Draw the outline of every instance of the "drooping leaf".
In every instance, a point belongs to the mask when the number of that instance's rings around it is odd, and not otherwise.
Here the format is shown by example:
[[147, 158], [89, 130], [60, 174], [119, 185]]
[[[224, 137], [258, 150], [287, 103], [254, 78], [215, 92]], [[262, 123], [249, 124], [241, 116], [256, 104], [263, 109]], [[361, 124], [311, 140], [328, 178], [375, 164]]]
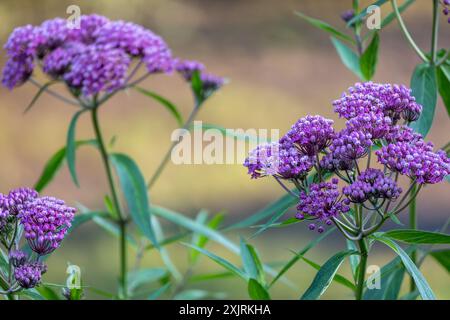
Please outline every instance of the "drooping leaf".
[[435, 251], [431, 252], [430, 255], [450, 273], [450, 251], [448, 248], [447, 250], [443, 250]]
[[[34, 188], [36, 191], [41, 192], [53, 179], [61, 167], [63, 163], [66, 158], [66, 147], [63, 147], [56, 152], [47, 162], [37, 182], [35, 183]], [[96, 140], [85, 140], [81, 141], [75, 141], [75, 147], [77, 148], [83, 145], [95, 145], [97, 144]]]
[[176, 106], [171, 102], [167, 99], [153, 92], [143, 88], [137, 86], [133, 86], [133, 88], [137, 90], [139, 92], [147, 96], [152, 98], [158, 102], [163, 106], [174, 116], [177, 121], [178, 125], [183, 128], [184, 122], [183, 117]]
[[399, 245], [389, 238], [385, 237], [380, 233], [377, 233], [372, 236], [374, 239], [383, 243], [392, 249], [401, 259], [406, 269], [413, 279], [420, 294], [423, 300], [435, 300], [435, 296], [432, 290], [424, 277], [417, 267], [406, 252], [402, 249]]
[[371, 80], [375, 73], [378, 59], [379, 38], [379, 34], [375, 33], [373, 37], [371, 42], [360, 58], [360, 66], [361, 72], [365, 80]]
[[295, 12], [295, 14], [309, 23], [315, 27], [320, 29], [330, 34], [331, 35], [344, 41], [350, 42], [350, 43], [354, 44], [355, 42], [353, 38], [339, 31], [335, 28], [329, 24], [320, 20], [310, 17], [309, 17], [304, 14], [300, 12]]
[[397, 230], [391, 230], [384, 233], [384, 236], [406, 243], [413, 244], [450, 244], [450, 235], [445, 234], [426, 231], [417, 230], [409, 229], [401, 229]]
[[265, 288], [257, 281], [254, 279], [249, 279], [248, 284], [248, 292], [251, 299], [256, 300], [269, 300], [271, 299], [269, 294]]
[[333, 256], [326, 262], [325, 262], [316, 275], [311, 285], [306, 291], [301, 298], [301, 300], [315, 300], [319, 298], [327, 289], [331, 283], [337, 272], [339, 268], [347, 256], [359, 253], [352, 250], [346, 250], [338, 253]]
[[291, 259], [286, 263], [280, 271], [275, 277], [269, 285], [269, 288], [281, 277], [298, 261], [300, 260], [302, 256], [306, 254], [311, 248], [315, 247], [318, 243], [324, 239], [329, 235], [337, 229], [334, 227], [328, 230], [320, 236], [315, 238], [310, 242]]
[[208, 257], [215, 262], [226, 269], [231, 272], [235, 275], [247, 281], [248, 278], [246, 274], [240, 269], [228, 261], [216, 255], [209, 251], [187, 243], [181, 243], [184, 245], [188, 247], [198, 251], [202, 254]]
[[119, 154], [118, 153], [109, 155], [115, 167], [121, 184], [122, 189], [131, 217], [138, 228], [157, 248], [158, 246], [150, 216], [151, 212], [150, 211], [149, 202], [145, 180], [138, 166], [131, 158], [124, 154]]
[[362, 74], [360, 66], [360, 62], [359, 58], [355, 52], [346, 45], [337, 39], [331, 36], [331, 40], [343, 64], [359, 78], [364, 80], [364, 76]]
[[75, 162], [76, 158], [76, 144], [75, 135], [77, 122], [79, 118], [87, 109], [84, 109], [77, 112], [73, 117], [70, 123], [67, 136], [66, 149], [66, 156], [69, 169], [72, 179], [75, 185], [79, 188], [79, 183], [78, 181]]
[[425, 137], [431, 128], [433, 122], [437, 100], [436, 68], [427, 64], [419, 64], [414, 70], [411, 81], [411, 85], [412, 93], [418, 103], [422, 105], [423, 109], [419, 119], [411, 124], [411, 127], [417, 132], [421, 134]]
[[438, 85], [439, 93], [446, 108], [448, 114], [450, 117], [450, 66], [448, 65], [442, 64], [437, 70], [437, 81]]

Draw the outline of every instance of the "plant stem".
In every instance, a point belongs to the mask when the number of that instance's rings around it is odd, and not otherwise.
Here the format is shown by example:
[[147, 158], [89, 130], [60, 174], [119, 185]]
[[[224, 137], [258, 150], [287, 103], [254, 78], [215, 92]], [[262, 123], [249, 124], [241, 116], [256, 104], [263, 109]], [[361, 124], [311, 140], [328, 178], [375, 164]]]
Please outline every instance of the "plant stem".
[[417, 45], [410, 34], [405, 25], [398, 8], [397, 1], [395, 0], [391, 0], [391, 3], [395, 14], [399, 24], [400, 28], [402, 31], [405, 37], [410, 45], [419, 57], [425, 62], [429, 62], [428, 58], [425, 55], [422, 51]]
[[123, 298], [127, 298], [127, 257], [126, 234], [126, 221], [122, 213], [113, 177], [112, 170], [109, 158], [102, 135], [98, 119], [98, 111], [99, 105], [94, 102], [94, 107], [92, 110], [92, 121], [96, 137], [103, 162], [105, 168], [109, 186], [114, 206], [118, 216], [118, 223], [120, 231], [120, 245], [119, 243], [120, 251], [120, 293]]
[[438, 8], [439, 4], [439, 0], [433, 0], [433, 23], [432, 32], [431, 53], [431, 63], [432, 65], [436, 65], [437, 59], [437, 55], [438, 37], [439, 23]]
[[[409, 225], [410, 229], [417, 229], [417, 224], [416, 203], [416, 198], [415, 195], [409, 206]], [[411, 275], [410, 280], [410, 292], [412, 292], [416, 290], [416, 286], [414, 280]], [[412, 260], [415, 265], [416, 263], [417, 257], [417, 253], [414, 249], [411, 253], [411, 260]], [[416, 191], [416, 185], [413, 181], [412, 192], [413, 195]]]
[[368, 253], [367, 246], [364, 238], [363, 238], [358, 241], [358, 244], [360, 252], [360, 262], [358, 268], [357, 286], [355, 295], [357, 300], [361, 300], [363, 295], [363, 291], [365, 282], [365, 276], [367, 263]]
[[[150, 190], [156, 182], [163, 171], [169, 160], [171, 156], [171, 153], [174, 147], [178, 145], [182, 140], [184, 136], [180, 136], [179, 140], [173, 142], [160, 163], [155, 172], [148, 182], [147, 185], [147, 189]], [[200, 105], [196, 104], [191, 112], [191, 113], [185, 123], [181, 129], [184, 130], [188, 130], [188, 129], [200, 110]]]

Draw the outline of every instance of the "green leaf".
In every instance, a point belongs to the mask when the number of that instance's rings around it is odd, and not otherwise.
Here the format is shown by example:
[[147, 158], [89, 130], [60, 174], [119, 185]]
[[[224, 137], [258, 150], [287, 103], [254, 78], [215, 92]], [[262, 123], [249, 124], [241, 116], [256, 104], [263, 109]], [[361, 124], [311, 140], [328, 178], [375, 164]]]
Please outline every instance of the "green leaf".
[[411, 244], [450, 244], [450, 235], [439, 233], [418, 230], [400, 229], [398, 230], [391, 230], [384, 233], [384, 236], [406, 243]]
[[67, 136], [66, 151], [66, 156], [69, 169], [72, 179], [75, 185], [79, 188], [79, 184], [77, 176], [75, 163], [76, 151], [76, 147], [75, 134], [77, 122], [82, 113], [86, 112], [86, 108], [77, 112], [73, 117], [70, 123], [68, 132]]
[[267, 230], [269, 228], [281, 218], [286, 212], [289, 208], [284, 209], [286, 210], [281, 210], [277, 213], [272, 216], [261, 228], [250, 237], [253, 238]]
[[177, 121], [178, 124], [181, 128], [184, 124], [184, 121], [182, 116], [177, 107], [171, 102], [165, 98], [155, 93], [145, 89], [137, 86], [133, 86], [134, 89], [143, 94], [154, 99], [162, 105], [174, 116]]
[[411, 124], [411, 127], [417, 132], [421, 134], [425, 137], [431, 128], [433, 121], [437, 99], [437, 90], [436, 71], [435, 67], [427, 64], [419, 64], [415, 69], [412, 76], [411, 83], [412, 94], [416, 99], [417, 103], [421, 104], [423, 107], [422, 113], [417, 121]]
[[446, 249], [448, 250], [443, 250], [435, 251], [431, 252], [430, 255], [450, 273], [450, 249]]
[[[336, 273], [332, 280], [352, 290], [356, 290], [356, 288], [354, 284], [349, 280], [343, 276], [337, 273]], [[321, 270], [321, 266], [313, 261], [302, 256], [301, 259], [306, 263], [312, 267], [317, 270]]]
[[[362, 20], [367, 16], [368, 12], [367, 9], [371, 6], [369, 6], [365, 8], [358, 14], [349, 21], [347, 23], [347, 27], [350, 27], [356, 23], [364, 21]], [[380, 6], [387, 2], [389, 0], [379, 0], [375, 2], [372, 5]]]
[[319, 298], [324, 293], [331, 283], [339, 268], [347, 256], [359, 253], [352, 250], [346, 250], [338, 253], [331, 257], [320, 269], [316, 275], [311, 285], [306, 291], [301, 298], [301, 300], [315, 300]]
[[155, 300], [161, 296], [163, 294], [171, 287], [171, 283], [166, 283], [161, 287], [156, 290], [151, 294], [149, 296], [147, 299], [150, 300]]
[[128, 278], [128, 286], [129, 294], [132, 295], [137, 289], [143, 285], [150, 283], [155, 282], [165, 277], [167, 274], [166, 270], [159, 268], [147, 268], [145, 269], [141, 269], [134, 271], [129, 272], [127, 276]]
[[360, 61], [358, 57], [355, 52], [346, 45], [337, 39], [331, 36], [331, 40], [343, 64], [359, 78], [364, 80], [364, 76], [362, 74], [360, 66]]
[[42, 286], [36, 287], [37, 292], [41, 295], [47, 300], [61, 300], [61, 299], [57, 293], [51, 287], [44, 285], [40, 285]]
[[110, 215], [113, 219], [117, 220], [119, 219], [119, 215], [114, 205], [112, 200], [109, 195], [105, 195], [104, 198], [104, 203], [105, 207]]
[[56, 81], [49, 81], [40, 87], [40, 88], [30, 103], [24, 111], [24, 113], [27, 113], [35, 104], [39, 98], [47, 89], [47, 88], [56, 83]]
[[335, 37], [345, 41], [347, 41], [353, 44], [355, 43], [354, 39], [351, 37], [339, 31], [332, 26], [327, 23], [317, 19], [310, 17], [309, 17], [304, 14], [300, 12], [295, 12], [295, 14], [309, 23], [315, 27], [320, 29], [330, 34]]
[[138, 228], [157, 248], [158, 246], [150, 217], [150, 213], [149, 202], [145, 180], [142, 175], [136, 163], [131, 158], [124, 154], [111, 154], [110, 157], [116, 169], [118, 175], [131, 217]]
[[400, 292], [402, 283], [404, 278], [405, 271], [404, 267], [401, 267], [401, 268], [397, 270], [390, 276], [386, 282], [385, 287], [385, 292], [384, 296], [382, 300], [397, 300]]
[[[66, 157], [66, 147], [63, 147], [56, 152], [48, 161], [45, 166], [41, 175], [36, 183], [35, 182], [34, 188], [36, 191], [41, 192], [53, 179], [61, 167]], [[84, 140], [80, 141], [75, 141], [75, 147], [77, 148], [83, 145], [95, 145], [97, 144], [96, 140]]]
[[450, 117], [450, 66], [442, 64], [437, 70], [437, 81], [438, 85], [439, 93], [446, 108], [448, 114]]
[[[207, 226], [211, 228], [212, 229], [217, 230], [217, 229], [222, 221], [223, 221], [224, 215], [220, 213], [216, 215], [207, 223]], [[195, 234], [195, 236], [192, 243], [198, 247], [203, 248], [205, 247], [208, 241], [208, 237], [202, 234]], [[198, 251], [192, 250], [190, 253], [190, 259], [193, 264], [197, 261], [199, 255]]]
[[251, 216], [241, 221], [226, 228], [226, 230], [245, 228], [249, 227], [279, 212], [285, 211], [292, 206], [297, 203], [298, 199], [294, 198], [291, 194], [286, 194], [279, 199], [265, 207]]
[[378, 59], [379, 38], [379, 34], [375, 33], [371, 42], [360, 58], [360, 67], [362, 74], [366, 80], [371, 80], [375, 73]]
[[193, 283], [198, 282], [214, 280], [219, 279], [228, 278], [234, 275], [233, 273], [226, 271], [222, 272], [212, 273], [204, 274], [194, 275], [190, 277], [189, 282]]
[[226, 260], [220, 257], [205, 249], [197, 247], [197, 246], [186, 243], [181, 243], [184, 245], [188, 247], [198, 251], [198, 252], [203, 254], [218, 264], [231, 272], [235, 275], [247, 281], [248, 277], [247, 276], [243, 271]]
[[76, 214], [72, 222], [71, 226], [68, 230], [68, 234], [70, 233], [81, 225], [91, 220], [96, 217], [106, 217], [110, 215], [106, 212], [103, 212], [100, 211], [96, 212], [88, 212], [84, 213]]
[[251, 245], [247, 244], [243, 238], [241, 238], [240, 245], [240, 250], [243, 263], [244, 269], [248, 277], [256, 280], [263, 286], [265, 286], [265, 277], [263, 269], [262, 264], [256, 251]]
[[206, 98], [204, 96], [203, 88], [203, 84], [200, 76], [200, 72], [198, 71], [194, 71], [191, 78], [191, 89], [194, 95], [194, 97], [196, 101], [196, 107], [200, 107]]
[[286, 263], [280, 271], [275, 277], [269, 285], [269, 288], [281, 277], [298, 261], [311, 249], [317, 245], [318, 243], [324, 239], [329, 235], [336, 230], [336, 226], [328, 230], [324, 233], [318, 237], [313, 239], [314, 240], [310, 242], [301, 250], [290, 260]]
[[392, 249], [401, 259], [406, 269], [413, 279], [421, 295], [422, 299], [427, 300], [435, 300], [435, 296], [432, 290], [422, 274], [406, 252], [396, 243], [392, 240], [386, 237], [379, 233], [377, 233], [372, 236], [374, 239], [383, 243]]
[[251, 299], [256, 300], [271, 300], [270, 296], [266, 289], [257, 281], [253, 279], [249, 279], [248, 284], [248, 292]]

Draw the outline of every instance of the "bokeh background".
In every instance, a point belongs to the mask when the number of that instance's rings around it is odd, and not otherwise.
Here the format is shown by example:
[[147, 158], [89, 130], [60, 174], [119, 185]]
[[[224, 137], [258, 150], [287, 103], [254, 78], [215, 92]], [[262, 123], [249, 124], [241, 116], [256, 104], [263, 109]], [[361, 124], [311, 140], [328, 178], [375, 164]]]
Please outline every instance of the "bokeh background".
[[[226, 0], [102, 0], [89, 1], [43, 0], [0, 0], [0, 41], [2, 46], [13, 28], [26, 24], [40, 24], [43, 20], [59, 16], [65, 18], [67, 5], [80, 5], [83, 14], [96, 13], [115, 19], [124, 19], [144, 25], [165, 38], [175, 56], [203, 61], [210, 71], [228, 78], [230, 82], [207, 102], [197, 119], [229, 128], [275, 128], [285, 132], [295, 120], [307, 114], [321, 114], [339, 121], [332, 111], [331, 102], [357, 80], [340, 62], [327, 34], [315, 29], [294, 15], [295, 9], [346, 30], [338, 15], [351, 6], [351, 0]], [[65, 144], [67, 128], [75, 109], [44, 94], [30, 113], [24, 115], [23, 111], [36, 92], [36, 88], [28, 83], [12, 92], [0, 88], [0, 192], [6, 192], [16, 186], [33, 186], [49, 156]], [[266, 180], [251, 181], [242, 165], [174, 165], [170, 163], [151, 193], [152, 202], [192, 216], [204, 208], [212, 213], [226, 211], [226, 223], [239, 221], [282, 195], [283, 191], [274, 182]], [[170, 133], [178, 126], [168, 112], [152, 100], [132, 91], [122, 93], [102, 107], [101, 116], [106, 137], [117, 136], [114, 149], [128, 153], [134, 157], [147, 177], [151, 176], [170, 143]], [[50, 270], [44, 281], [64, 284], [67, 261], [81, 266], [85, 284], [108, 290], [115, 289], [117, 271], [116, 240], [91, 222], [78, 229], [49, 260]], [[81, 148], [76, 156], [81, 188], [76, 188], [71, 182], [67, 168], [63, 169], [44, 193], [67, 199], [71, 204], [81, 203], [93, 209], [101, 209], [107, 188], [99, 156], [92, 148]], [[380, 59], [374, 81], [407, 84], [418, 59], [404, 40], [395, 22], [381, 32]], [[288, 249], [298, 250], [315, 236], [299, 223], [292, 227], [267, 232], [251, 241], [259, 250], [265, 262], [280, 262], [292, 257]], [[433, 231], [443, 225], [449, 214], [449, 184], [444, 184], [425, 187], [420, 195], [418, 205], [420, 227]], [[192, 106], [190, 90], [178, 76], [153, 76], [142, 85], [169, 98], [187, 116]], [[408, 26], [420, 46], [428, 51], [431, 29], [431, 1], [417, 0], [404, 16]], [[274, 298], [298, 298], [309, 285], [316, 271], [300, 262], [287, 274], [297, 288], [293, 289], [283, 284], [276, 285], [272, 294]], [[247, 298], [246, 285], [241, 280], [226, 279], [191, 285], [190, 288], [222, 293], [231, 298]], [[444, 269], [429, 258], [424, 265], [424, 273], [439, 298], [450, 298], [449, 277]], [[449, 119], [439, 100], [435, 122], [429, 137], [439, 147], [449, 141]], [[333, 241], [325, 241], [307, 256], [321, 264], [331, 254], [343, 248], [346, 244], [338, 237]], [[173, 259], [183, 272], [188, 267], [186, 250], [178, 243], [169, 247]], [[328, 299], [351, 298], [350, 293], [334, 283], [323, 297]], [[368, 264], [382, 264], [394, 256], [378, 246]], [[450, 26], [441, 16], [440, 47], [450, 47]], [[79, 139], [93, 137], [88, 117], [80, 120], [77, 135]], [[221, 271], [217, 265], [203, 259], [193, 272]], [[237, 263], [240, 259], [214, 244], [210, 244], [208, 249]], [[157, 254], [149, 253], [144, 256], [143, 266], [163, 266]], [[341, 272], [349, 276], [349, 267], [345, 264]], [[230, 239], [238, 241], [238, 233], [230, 233]], [[391, 8], [384, 5], [381, 13], [388, 14]], [[1, 65], [6, 61], [3, 50], [0, 56]], [[99, 298], [96, 294], [88, 293], [90, 298]], [[130, 264], [134, 262], [131, 250]]]

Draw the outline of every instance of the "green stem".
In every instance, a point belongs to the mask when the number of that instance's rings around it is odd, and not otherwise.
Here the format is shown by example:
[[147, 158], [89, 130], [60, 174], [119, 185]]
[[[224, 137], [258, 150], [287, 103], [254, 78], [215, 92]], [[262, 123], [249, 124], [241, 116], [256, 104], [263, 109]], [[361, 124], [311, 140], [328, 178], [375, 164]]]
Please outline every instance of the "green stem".
[[[150, 190], [156, 182], [162, 173], [169, 160], [171, 156], [171, 153], [175, 146], [176, 146], [180, 143], [183, 138], [183, 136], [181, 136], [178, 141], [173, 142], [160, 163], [155, 172], [148, 182], [147, 185], [147, 189]], [[191, 113], [185, 123], [181, 129], [186, 130], [188, 130], [191, 125], [191, 124], [196, 117], [200, 109], [200, 105], [196, 104], [191, 112]]]
[[[417, 229], [417, 223], [416, 202], [416, 198], [415, 195], [409, 206], [409, 225], [410, 229]], [[416, 290], [415, 280], [411, 276], [410, 278], [410, 292], [412, 292]], [[417, 257], [417, 253], [414, 249], [411, 253], [411, 260], [412, 260], [415, 265], [416, 263]], [[415, 194], [417, 186], [413, 181], [412, 190], [412, 194]]]
[[367, 263], [368, 253], [367, 246], [364, 238], [358, 241], [358, 243], [360, 254], [360, 262], [358, 267], [357, 278], [357, 286], [355, 295], [357, 300], [362, 300], [364, 287], [365, 283], [365, 276]]
[[99, 124], [98, 117], [99, 104], [95, 104], [92, 110], [92, 121], [96, 137], [103, 162], [105, 168], [109, 186], [113, 202], [115, 209], [118, 214], [118, 223], [120, 231], [120, 242], [119, 246], [120, 250], [120, 293], [123, 298], [127, 298], [127, 257], [126, 234], [126, 221], [121, 211], [119, 200], [113, 177], [112, 169]]
[[419, 57], [425, 62], [429, 62], [428, 58], [426, 56], [422, 51], [417, 45], [410, 34], [405, 25], [398, 8], [397, 1], [395, 0], [391, 0], [391, 3], [395, 14], [399, 24], [400, 28], [402, 31], [405, 37], [410, 45]]
[[438, 13], [439, 0], [433, 0], [433, 23], [432, 32], [431, 53], [431, 61], [432, 65], [436, 65], [437, 61], [437, 52], [438, 40], [439, 20], [439, 15], [438, 17], [439, 11]]

